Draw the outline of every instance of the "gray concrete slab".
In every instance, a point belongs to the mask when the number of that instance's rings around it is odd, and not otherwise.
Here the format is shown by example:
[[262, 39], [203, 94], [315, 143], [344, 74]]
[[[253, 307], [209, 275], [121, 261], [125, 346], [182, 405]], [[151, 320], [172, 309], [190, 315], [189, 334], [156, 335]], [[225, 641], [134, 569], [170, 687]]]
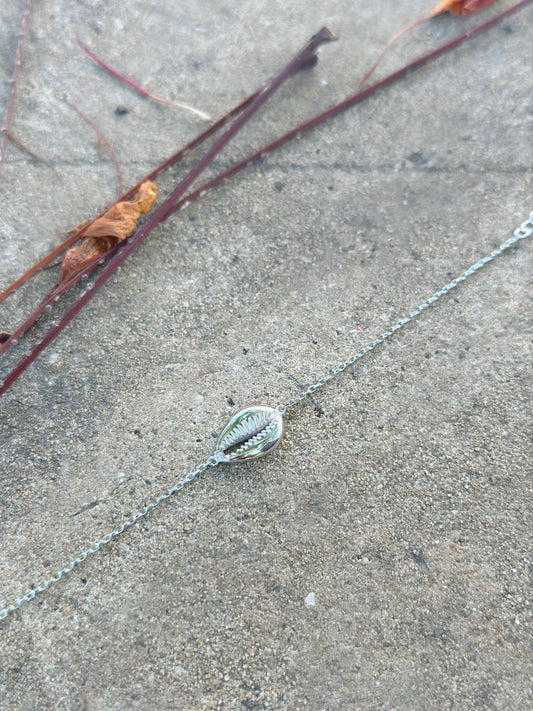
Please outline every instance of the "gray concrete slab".
[[[530, 354], [527, 330], [532, 246], [522, 243], [288, 415], [283, 446], [263, 461], [211, 469], [83, 565], [0, 624], [0, 709], [285, 709], [296, 710], [526, 709], [531, 703], [529, 566], [531, 534]], [[0, 401], [0, 608], [48, 576], [210, 455], [220, 429], [235, 409], [254, 402], [275, 405], [361, 348], [458, 273], [510, 236], [531, 211], [531, 8], [250, 168], [156, 230], [89, 305]], [[432, 3], [299, 2], [117, 2], [49, 0], [32, 8], [12, 123], [13, 134], [54, 165], [55, 173], [11, 144], [0, 172], [2, 286], [48, 250], [60, 232], [94, 215], [114, 199], [117, 179], [108, 156], [98, 154], [94, 133], [62, 100], [63, 94], [95, 120], [113, 143], [128, 186], [198, 132], [203, 124], [188, 114], [144, 100], [100, 70], [78, 48], [76, 37], [160, 95], [183, 100], [218, 116], [269, 77], [325, 22], [339, 32], [340, 40], [323, 49], [318, 67], [288, 84], [216, 162], [217, 170], [351, 92], [390, 34]], [[404, 37], [378, 72], [380, 76], [512, 3], [502, 2], [467, 20], [444, 16]], [[4, 110], [22, 0], [0, 8], [0, 109]], [[9, 329], [57, 277], [50, 270], [2, 307], [0, 328]], [[161, 195], [169, 191], [182, 174], [178, 168], [158, 181]]]

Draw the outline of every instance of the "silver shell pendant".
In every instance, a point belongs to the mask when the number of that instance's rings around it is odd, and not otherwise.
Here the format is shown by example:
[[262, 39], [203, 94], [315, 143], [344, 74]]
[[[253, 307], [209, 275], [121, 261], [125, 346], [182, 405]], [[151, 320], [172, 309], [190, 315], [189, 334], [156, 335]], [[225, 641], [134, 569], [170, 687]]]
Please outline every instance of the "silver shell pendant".
[[235, 414], [222, 431], [217, 441], [215, 457], [220, 461], [226, 462], [247, 460], [262, 456], [273, 449], [278, 445], [283, 433], [282, 414], [278, 410], [263, 406], [253, 406], [244, 409]]

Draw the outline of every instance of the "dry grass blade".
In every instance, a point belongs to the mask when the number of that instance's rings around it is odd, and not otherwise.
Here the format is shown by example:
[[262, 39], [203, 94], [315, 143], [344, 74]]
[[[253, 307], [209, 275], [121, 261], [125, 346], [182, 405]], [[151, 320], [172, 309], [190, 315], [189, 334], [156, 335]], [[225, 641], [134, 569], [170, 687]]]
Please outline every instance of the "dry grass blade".
[[460, 16], [466, 16], [482, 9], [486, 6], [496, 1], [494, 0], [441, 0], [432, 10], [429, 14], [415, 19], [406, 25], [391, 36], [381, 54], [372, 66], [359, 81], [360, 85], [364, 84], [379, 66], [381, 64], [393, 43], [412, 28], [429, 20], [445, 12]]
[[208, 114], [185, 103], [168, 100], [155, 95], [133, 80], [112, 67], [106, 62], [99, 57], [84, 43], [78, 38], [78, 44], [91, 59], [106, 71], [131, 87], [138, 93], [159, 103], [174, 106], [188, 111], [207, 121], [212, 120]]
[[104, 145], [109, 152], [117, 174], [118, 186], [118, 198], [119, 200], [122, 193], [122, 177], [120, 168], [116, 154], [110, 142], [105, 135], [99, 128], [94, 121], [93, 121], [83, 112], [65, 97], [62, 99], [81, 117], [94, 129], [98, 137], [99, 145]]
[[0, 130], [2, 135], [0, 141], [0, 166], [2, 164], [5, 154], [9, 137], [9, 130], [14, 103], [14, 99], [19, 70], [21, 65], [22, 56], [22, 52], [26, 31], [27, 25], [31, 9], [31, 0], [27, 0], [21, 23], [19, 35], [15, 55], [15, 59], [10, 81], [11, 86], [8, 99], [7, 106], [2, 127]]
[[8, 130], [7, 133], [8, 138], [14, 143], [22, 150], [35, 159], [40, 162], [47, 166], [49, 169], [53, 171], [58, 175], [57, 171], [54, 167], [51, 162], [45, 159], [34, 152], [30, 149], [18, 139], [16, 138], [10, 130]]

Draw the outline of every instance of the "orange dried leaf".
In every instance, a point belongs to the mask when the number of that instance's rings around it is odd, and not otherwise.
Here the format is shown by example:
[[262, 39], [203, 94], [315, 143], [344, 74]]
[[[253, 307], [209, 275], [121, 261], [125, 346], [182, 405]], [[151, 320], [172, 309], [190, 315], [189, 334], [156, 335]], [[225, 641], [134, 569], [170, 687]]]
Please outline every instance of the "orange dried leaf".
[[63, 261], [61, 272], [58, 284], [63, 284], [82, 270], [97, 260], [114, 245], [125, 239], [134, 231], [137, 220], [141, 214], [148, 212], [152, 208], [157, 196], [156, 184], [151, 181], [146, 181], [140, 187], [133, 200], [120, 202], [114, 205], [88, 226], [77, 245], [68, 250]]
[[137, 203], [141, 214], [148, 212], [155, 202], [157, 195], [157, 188], [154, 182], [150, 181], [145, 181], [140, 187], [134, 199]]
[[441, 0], [434, 8], [431, 15], [434, 16], [442, 13], [448, 11], [452, 14], [460, 16], [465, 16], [480, 10], [496, 0]]

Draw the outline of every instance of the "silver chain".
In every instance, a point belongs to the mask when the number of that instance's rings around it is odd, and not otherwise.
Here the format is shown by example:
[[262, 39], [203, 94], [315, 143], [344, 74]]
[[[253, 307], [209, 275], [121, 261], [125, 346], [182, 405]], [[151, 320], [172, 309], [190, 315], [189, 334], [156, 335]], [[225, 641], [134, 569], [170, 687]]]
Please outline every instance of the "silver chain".
[[391, 336], [397, 331], [414, 319], [435, 302], [488, 263], [493, 260], [518, 241], [533, 235], [533, 211], [527, 220], [518, 228], [514, 231], [513, 236], [440, 289], [406, 316], [398, 321], [390, 328], [361, 350], [356, 353], [303, 390], [286, 403], [276, 408], [279, 412], [284, 413], [327, 383], [363, 357]]
[[5, 619], [8, 614], [19, 608], [22, 604], [31, 600], [39, 593], [43, 592], [51, 585], [59, 581], [65, 574], [69, 573], [89, 556], [94, 554], [122, 533], [150, 511], [182, 488], [210, 466], [215, 466], [218, 462], [214, 456], [210, 456], [207, 460], [198, 466], [196, 470], [189, 473], [169, 489], [150, 501], [132, 514], [121, 524], [106, 534], [49, 578], [27, 592], [20, 598], [16, 599], [4, 609], [0, 610], [0, 620]]
[[[447, 293], [520, 240], [533, 235], [533, 211], [527, 220], [514, 232], [512, 237], [447, 284], [368, 345], [353, 355], [303, 390], [286, 403], [276, 407], [277, 412], [284, 413], [348, 368], [422, 313], [426, 309]], [[195, 469], [187, 474], [170, 488], [133, 513], [121, 524], [106, 534], [49, 578], [27, 592], [0, 611], [0, 621], [6, 618], [8, 614], [18, 609], [22, 604], [30, 601], [38, 594], [44, 591], [109, 543], [153, 509], [181, 489], [209, 467], [220, 463], [221, 458], [213, 454]]]

